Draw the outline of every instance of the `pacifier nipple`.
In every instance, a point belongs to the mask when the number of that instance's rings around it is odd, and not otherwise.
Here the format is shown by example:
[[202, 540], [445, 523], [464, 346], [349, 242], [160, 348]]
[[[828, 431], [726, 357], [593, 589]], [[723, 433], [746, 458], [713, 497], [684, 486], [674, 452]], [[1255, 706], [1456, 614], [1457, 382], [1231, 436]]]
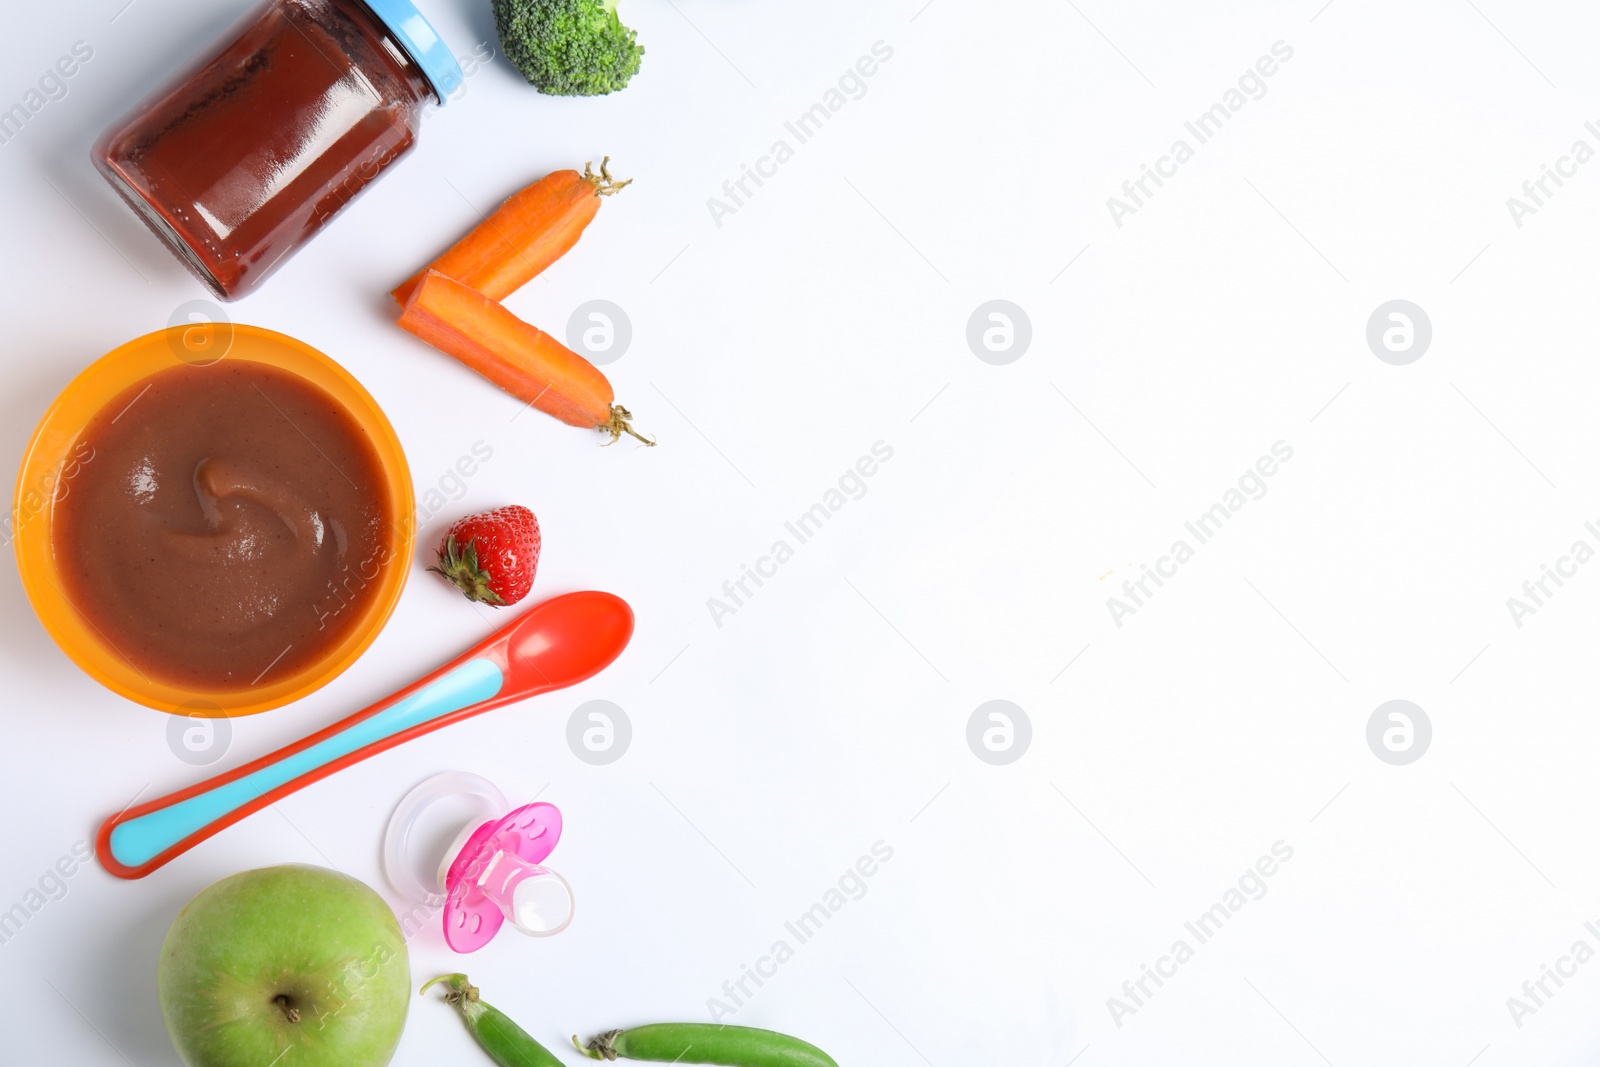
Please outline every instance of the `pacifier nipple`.
[[481, 890], [519, 931], [530, 936], [549, 936], [562, 931], [570, 924], [574, 910], [572, 891], [564, 878], [554, 870], [527, 862], [510, 853], [496, 852], [485, 868], [479, 884]]

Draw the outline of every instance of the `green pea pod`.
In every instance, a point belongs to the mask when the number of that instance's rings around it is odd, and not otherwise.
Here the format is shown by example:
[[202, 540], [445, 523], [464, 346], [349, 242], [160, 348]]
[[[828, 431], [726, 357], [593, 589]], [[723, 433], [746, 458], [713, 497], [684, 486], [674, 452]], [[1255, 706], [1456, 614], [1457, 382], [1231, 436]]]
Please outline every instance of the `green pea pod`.
[[472, 985], [464, 974], [456, 973], [435, 978], [422, 987], [421, 994], [436, 983], [445, 982], [449, 988], [444, 1000], [459, 1010], [469, 1030], [490, 1058], [501, 1067], [565, 1067], [560, 1061], [503, 1013], [479, 999], [479, 989]]
[[837, 1067], [835, 1061], [815, 1046], [790, 1036], [762, 1029], [712, 1024], [685, 1023], [648, 1025], [626, 1030], [614, 1030], [601, 1034], [584, 1047], [574, 1035], [573, 1042], [584, 1055], [597, 1060], [627, 1059], [675, 1063], [713, 1064], [723, 1067]]

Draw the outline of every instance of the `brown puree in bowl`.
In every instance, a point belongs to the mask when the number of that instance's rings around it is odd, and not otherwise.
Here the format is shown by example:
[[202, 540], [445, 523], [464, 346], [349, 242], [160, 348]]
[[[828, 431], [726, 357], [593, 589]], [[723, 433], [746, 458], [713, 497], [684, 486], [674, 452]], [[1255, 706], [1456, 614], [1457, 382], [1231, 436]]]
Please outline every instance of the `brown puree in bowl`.
[[319, 387], [278, 368], [234, 358], [206, 366], [175, 366], [131, 386], [91, 419], [79, 443], [93, 448], [94, 462], [85, 464], [54, 512], [54, 549], [69, 599], [100, 637], [141, 672], [170, 684], [211, 691], [230, 691], [289, 676], [315, 663], [344, 639], [365, 612], [379, 568], [389, 562], [388, 494], [376, 449], [354, 417]]

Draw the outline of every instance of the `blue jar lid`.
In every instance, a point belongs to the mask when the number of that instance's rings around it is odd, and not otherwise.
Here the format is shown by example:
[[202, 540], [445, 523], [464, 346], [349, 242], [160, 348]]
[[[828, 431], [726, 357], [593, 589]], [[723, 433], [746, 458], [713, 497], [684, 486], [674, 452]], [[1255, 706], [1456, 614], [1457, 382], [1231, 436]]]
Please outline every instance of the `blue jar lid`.
[[447, 102], [451, 93], [464, 82], [464, 76], [455, 57], [434, 28], [410, 0], [362, 0], [366, 5], [388, 28], [426, 77], [441, 105]]

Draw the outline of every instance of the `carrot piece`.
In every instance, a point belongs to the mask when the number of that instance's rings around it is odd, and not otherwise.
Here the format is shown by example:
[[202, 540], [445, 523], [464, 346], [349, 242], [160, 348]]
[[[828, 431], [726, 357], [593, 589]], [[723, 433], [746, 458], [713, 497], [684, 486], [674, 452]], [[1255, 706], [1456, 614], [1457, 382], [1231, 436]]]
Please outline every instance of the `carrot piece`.
[[548, 334], [523, 321], [498, 302], [452, 278], [429, 269], [412, 292], [399, 319], [399, 325], [441, 351], [451, 355], [504, 390], [570, 425], [596, 429], [609, 435], [612, 443], [625, 433], [649, 445], [656, 443], [634, 430], [628, 410], [614, 403], [613, 386], [598, 368]]
[[[453, 278], [495, 300], [503, 300], [570, 250], [598, 211], [602, 196], [613, 195], [632, 181], [616, 182], [609, 173], [606, 156], [597, 175], [587, 163], [583, 175], [573, 169], [554, 172], [517, 193], [426, 268]], [[390, 294], [403, 308], [424, 273], [419, 271]]]

